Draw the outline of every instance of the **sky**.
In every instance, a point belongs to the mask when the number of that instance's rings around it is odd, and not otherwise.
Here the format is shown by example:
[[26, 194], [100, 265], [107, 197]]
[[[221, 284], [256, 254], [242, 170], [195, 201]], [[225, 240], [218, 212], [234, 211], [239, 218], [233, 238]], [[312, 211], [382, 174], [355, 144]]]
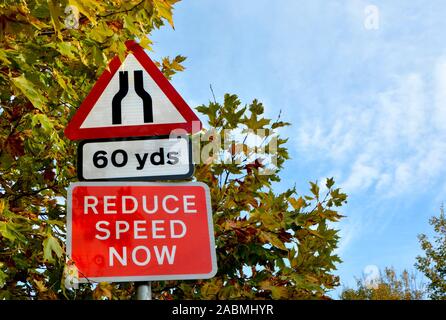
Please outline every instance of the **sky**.
[[308, 181], [321, 181], [331, 176], [349, 196], [348, 204], [340, 210], [346, 217], [338, 225], [341, 237], [338, 253], [343, 261], [337, 272], [343, 285], [352, 286], [357, 278], [368, 274], [370, 269], [392, 266], [400, 271], [407, 269], [413, 271], [416, 256], [422, 253], [417, 238], [420, 233], [433, 234], [428, 222], [430, 216], [439, 214], [441, 204], [446, 200], [446, 69], [446, 46], [444, 38], [446, 6], [445, 0], [401, 0], [383, 1], [345, 0], [282, 0], [278, 1], [256, 0], [184, 0], [176, 5], [174, 14], [175, 30], [167, 27], [152, 33], [154, 52], [149, 54], [155, 58], [180, 54], [186, 56], [185, 71], [174, 76], [172, 83], [191, 107], [207, 103], [213, 98], [208, 85], [212, 85], [218, 100], [226, 93], [236, 93], [245, 104], [256, 98], [265, 104], [267, 116], [276, 118], [281, 109], [283, 121], [291, 122], [292, 126], [282, 131], [282, 135], [289, 138], [288, 147], [292, 158], [281, 173], [282, 181], [275, 186], [277, 193], [295, 185], [300, 193], [308, 193]]

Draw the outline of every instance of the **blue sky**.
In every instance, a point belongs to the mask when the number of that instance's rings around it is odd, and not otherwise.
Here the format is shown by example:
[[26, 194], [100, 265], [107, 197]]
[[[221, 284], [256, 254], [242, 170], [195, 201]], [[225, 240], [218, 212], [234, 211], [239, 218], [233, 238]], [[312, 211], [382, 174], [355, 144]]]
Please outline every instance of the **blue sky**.
[[[281, 175], [283, 179], [275, 188], [280, 191], [295, 184], [301, 192], [308, 192], [307, 181], [333, 176], [349, 196], [349, 203], [342, 211], [347, 217], [339, 225], [342, 237], [339, 253], [344, 261], [337, 270], [343, 284], [352, 285], [367, 265], [394, 266], [398, 271], [406, 268], [413, 270], [416, 255], [421, 253], [417, 239], [419, 233], [432, 234], [427, 220], [438, 213], [446, 191], [446, 45], [444, 39], [446, 4], [443, 0], [420, 1], [309, 0], [305, 1], [228, 0], [222, 1], [186, 0], [177, 4], [174, 16], [175, 30], [164, 28], [153, 33], [155, 58], [180, 54], [187, 56], [186, 71], [174, 77], [173, 84], [192, 107], [211, 100], [210, 83], [219, 99], [227, 92], [238, 94], [245, 103], [257, 98], [265, 104], [268, 117], [276, 117], [281, 108], [283, 119], [293, 124], [281, 134], [290, 138], [288, 145], [292, 158]], [[379, 29], [366, 29], [365, 20], [370, 17], [365, 11], [372, 4], [379, 10]]]

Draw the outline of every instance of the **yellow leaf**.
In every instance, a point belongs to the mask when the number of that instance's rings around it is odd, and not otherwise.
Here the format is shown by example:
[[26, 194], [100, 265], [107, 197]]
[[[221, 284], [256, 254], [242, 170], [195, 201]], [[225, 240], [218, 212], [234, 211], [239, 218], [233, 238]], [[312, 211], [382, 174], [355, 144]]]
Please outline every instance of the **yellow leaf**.
[[141, 47], [143, 47], [145, 49], [151, 50], [151, 46], [152, 42], [148, 37], [143, 37], [140, 42]]
[[265, 280], [259, 283], [261, 289], [266, 290], [270, 290], [271, 286], [271, 282], [269, 280]]
[[55, 31], [58, 37], [58, 38], [62, 39], [63, 38], [60, 32], [61, 28], [61, 24], [59, 20], [59, 18], [61, 14], [60, 6], [52, 0], [48, 0], [48, 7], [50, 12], [51, 20], [52, 23]]
[[0, 50], [0, 61], [3, 61], [3, 63], [8, 64], [11, 62], [7, 59], [6, 51], [4, 50]]
[[308, 230], [307, 228], [308, 232], [321, 239], [323, 239], [323, 237], [316, 231], [309, 229]]
[[6, 206], [5, 200], [4, 199], [0, 199], [0, 215], [2, 214]]
[[101, 300], [105, 297], [109, 299], [110, 301], [112, 298], [112, 292], [113, 288], [111, 284], [106, 282], [100, 282], [98, 286], [96, 288], [93, 293], [93, 298], [97, 300]]
[[48, 288], [46, 288], [43, 282], [43, 281], [38, 280], [34, 279], [34, 283], [35, 283], [38, 290], [38, 291], [42, 293], [48, 291]]
[[79, 11], [81, 13], [87, 17], [89, 21], [95, 24], [97, 23], [96, 16], [96, 12], [101, 12], [103, 9], [103, 4], [100, 2], [102, 1], [83, 0], [82, 1], [78, 0], [69, 0], [69, 4], [75, 6]]
[[158, 13], [159, 17], [166, 19], [170, 25], [174, 28], [173, 17], [172, 18], [173, 12], [173, 4], [174, 4], [179, 1], [177, 0], [153, 0], [153, 3]]
[[282, 299], [286, 299], [289, 297], [289, 293], [287, 288], [285, 287], [275, 286], [270, 287], [272, 298], [277, 300]]
[[289, 297], [289, 293], [287, 288], [286, 287], [276, 286], [272, 284], [269, 280], [265, 280], [260, 283], [260, 288], [264, 290], [270, 290], [273, 299], [286, 299]]
[[319, 279], [313, 276], [309, 275], [305, 275], [305, 278], [309, 281], [313, 283], [319, 283]]
[[284, 250], [288, 250], [283, 243], [275, 234], [268, 232], [261, 231], [260, 234], [260, 239], [266, 243], [268, 243], [280, 249]]
[[297, 200], [294, 198], [290, 197], [289, 200], [290, 203], [295, 210], [299, 210], [305, 206], [305, 202], [303, 198], [301, 197], [300, 196]]
[[203, 285], [201, 289], [201, 293], [203, 298], [206, 299], [210, 299], [215, 298], [216, 294], [217, 295], [221, 288], [222, 284], [221, 280], [216, 282], [212, 280], [210, 281], [212, 282], [208, 282]]
[[259, 217], [263, 225], [269, 230], [274, 230], [281, 227], [281, 222], [279, 218], [275, 215], [274, 215], [269, 212], [260, 212]]
[[12, 79], [13, 84], [26, 96], [33, 105], [33, 106], [42, 111], [44, 107], [46, 100], [44, 96], [40, 94], [40, 93], [29, 80], [28, 81], [23, 73], [21, 76]]

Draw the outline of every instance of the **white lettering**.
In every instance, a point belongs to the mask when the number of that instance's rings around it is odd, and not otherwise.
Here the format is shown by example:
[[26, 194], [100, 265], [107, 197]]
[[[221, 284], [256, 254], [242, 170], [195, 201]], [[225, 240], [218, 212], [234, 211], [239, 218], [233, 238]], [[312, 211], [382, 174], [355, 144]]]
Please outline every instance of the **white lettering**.
[[[116, 239], [120, 239], [120, 234], [125, 232], [129, 231], [130, 227], [129, 223], [126, 221], [116, 221]], [[123, 228], [120, 227], [123, 226]]]
[[[180, 220], [171, 220], [170, 222], [170, 226], [171, 238], [181, 238], [185, 236], [187, 228], [184, 222]], [[175, 224], [180, 225], [182, 229], [182, 232], [178, 234], [175, 234]]]
[[[148, 237], [149, 236], [142, 234], [141, 236], [139, 233], [140, 231], [143, 232], [147, 231], [146, 224], [147, 221], [143, 220], [135, 220], [134, 223], [134, 239], [147, 239]], [[143, 227], [139, 227], [140, 224], [144, 225]]]
[[105, 196], [103, 197], [104, 205], [104, 214], [115, 214], [118, 212], [115, 210], [110, 210], [111, 208], [109, 207], [115, 207], [116, 205], [116, 203], [115, 202], [111, 202], [112, 200], [116, 200], [116, 196]]
[[114, 266], [114, 261], [113, 256], [115, 256], [118, 261], [124, 266], [127, 266], [127, 248], [125, 247], [123, 247], [123, 251], [122, 256], [119, 255], [117, 251], [114, 247], [110, 247], [109, 250], [109, 264], [110, 266]]
[[163, 210], [170, 214], [172, 214], [178, 212], [179, 208], [177, 206], [176, 208], [171, 210], [167, 208], [167, 200], [172, 199], [176, 201], [180, 200], [175, 196], [173, 195], [168, 195], [166, 196], [165, 196], [162, 202], [162, 204]]
[[192, 202], [187, 201], [190, 199], [194, 199], [195, 200], [195, 195], [186, 195], [183, 197], [184, 213], [197, 213], [197, 210], [195, 209], [189, 209], [189, 206], [194, 206], [195, 208], [195, 201]]
[[158, 235], [157, 232], [160, 231], [164, 231], [164, 227], [157, 227], [158, 224], [160, 224], [164, 223], [164, 220], [153, 220], [152, 223], [152, 238], [155, 239], [163, 239], [167, 237], [164, 235]]
[[[88, 214], [88, 208], [91, 208], [94, 214], [98, 214], [96, 207], [97, 206], [99, 201], [98, 200], [95, 196], [85, 196], [84, 199], [84, 214]], [[93, 203], [89, 203], [89, 200], [93, 200]]]
[[[138, 202], [136, 198], [132, 196], [123, 196], [122, 199], [122, 213], [125, 214], [131, 214], [137, 211], [138, 207]], [[127, 206], [127, 200], [131, 200], [133, 203], [133, 207], [132, 209], [128, 209]]]
[[[138, 246], [134, 248], [132, 254], [132, 259], [135, 264], [139, 266], [144, 266], [148, 264], [150, 262], [151, 256], [150, 252], [148, 248], [144, 246]], [[138, 261], [137, 256], [137, 252], [140, 250], [142, 250], [146, 252], [146, 257], [144, 261]]]
[[101, 236], [97, 234], [96, 233], [95, 237], [100, 240], [105, 240], [109, 238], [110, 236], [111, 235], [109, 230], [101, 227], [100, 225], [104, 224], [104, 225], [108, 226], [109, 224], [109, 222], [107, 221], [98, 221], [96, 224], [96, 230], [99, 232], [103, 232], [106, 234], [103, 236]]
[[168, 264], [173, 264], [174, 262], [176, 250], [176, 245], [173, 245], [170, 253], [169, 250], [167, 246], [163, 246], [161, 250], [161, 255], [157, 246], [154, 246], [154, 251], [159, 265], [164, 264], [164, 260], [166, 256], [167, 258]]
[[153, 204], [154, 208], [152, 210], [148, 210], [147, 205], [147, 197], [145, 196], [142, 197], [143, 203], [143, 208], [144, 212], [149, 213], [147, 214], [152, 214], [158, 211], [158, 196], [155, 195], [154, 197]]

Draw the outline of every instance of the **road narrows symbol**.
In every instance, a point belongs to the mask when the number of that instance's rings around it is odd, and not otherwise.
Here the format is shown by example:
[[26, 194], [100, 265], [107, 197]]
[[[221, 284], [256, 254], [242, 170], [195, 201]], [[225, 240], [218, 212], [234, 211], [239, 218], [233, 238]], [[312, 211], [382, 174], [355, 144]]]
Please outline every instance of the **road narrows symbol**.
[[194, 112], [187, 104], [140, 45], [133, 41], [126, 41], [127, 50], [124, 59], [115, 56], [101, 75], [66, 127], [65, 132], [66, 137], [72, 140], [85, 140], [170, 135], [173, 130], [181, 130], [186, 133], [198, 133], [202, 127], [201, 122]]
[[[122, 108], [121, 106], [123, 98], [127, 95], [129, 89], [128, 78], [128, 71], [119, 71], [119, 91], [115, 95], [112, 100], [112, 125], [118, 125], [122, 124]], [[143, 70], [134, 70], [134, 88], [136, 93], [143, 101], [143, 111], [144, 123], [153, 123], [153, 116], [152, 99], [149, 93], [144, 89], [143, 82]]]
[[119, 74], [119, 90], [113, 98], [112, 101], [112, 123], [113, 125], [122, 123], [122, 119], [121, 104], [123, 98], [127, 95], [128, 91], [128, 72], [126, 71], [120, 71]]
[[139, 97], [143, 100], [143, 109], [144, 123], [152, 123], [153, 121], [152, 99], [149, 93], [148, 93], [144, 90], [143, 83], [143, 71], [141, 70], [135, 70], [134, 73], [135, 91]]

